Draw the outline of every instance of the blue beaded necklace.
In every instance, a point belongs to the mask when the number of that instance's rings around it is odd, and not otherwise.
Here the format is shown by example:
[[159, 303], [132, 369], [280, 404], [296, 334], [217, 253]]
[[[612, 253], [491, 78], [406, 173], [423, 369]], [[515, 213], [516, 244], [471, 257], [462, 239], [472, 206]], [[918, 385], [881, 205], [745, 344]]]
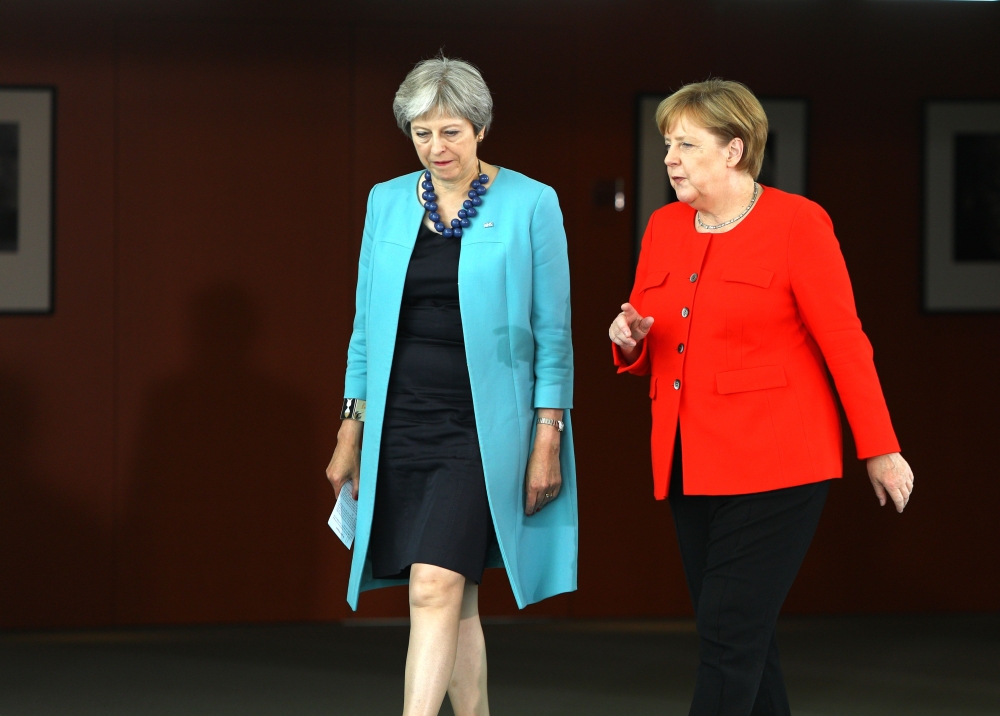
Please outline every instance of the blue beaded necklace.
[[421, 186], [424, 190], [421, 196], [424, 201], [424, 207], [429, 213], [429, 218], [434, 224], [434, 228], [446, 238], [462, 238], [463, 230], [471, 225], [470, 218], [476, 216], [478, 212], [476, 208], [482, 204], [482, 197], [487, 191], [486, 184], [490, 181], [489, 176], [482, 172], [480, 163], [480, 173], [477, 179], [473, 180], [468, 195], [468, 199], [463, 202], [463, 209], [458, 210], [458, 218], [451, 220], [451, 228], [445, 226], [438, 211], [437, 196], [435, 192], [430, 171], [425, 171]]

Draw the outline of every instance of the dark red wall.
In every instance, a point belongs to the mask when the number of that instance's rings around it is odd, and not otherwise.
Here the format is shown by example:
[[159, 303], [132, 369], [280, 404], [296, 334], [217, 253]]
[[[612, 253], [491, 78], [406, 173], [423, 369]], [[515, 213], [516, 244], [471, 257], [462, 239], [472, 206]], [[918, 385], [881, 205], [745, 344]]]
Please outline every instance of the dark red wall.
[[[581, 531], [580, 591], [530, 608], [535, 615], [620, 617], [687, 614], [689, 608], [667, 506], [651, 499], [646, 381], [613, 375], [605, 330], [630, 287], [632, 214], [592, 204], [594, 182], [623, 176], [631, 200], [636, 93], [665, 90], [714, 74], [742, 80], [761, 95], [810, 99], [809, 190], [835, 221], [900, 440], [917, 476], [917, 492], [904, 517], [879, 508], [848, 438], [845, 480], [835, 484], [817, 537], [787, 609], [807, 613], [1000, 609], [997, 504], [1000, 479], [991, 448], [1000, 423], [1000, 315], [925, 315], [920, 311], [921, 103], [926, 98], [998, 98], [1000, 8], [992, 4], [856, 2], [539, 2], [496, 5], [371, 3], [360, 9], [316, 4], [118, 2], [82, 4], [20, 1], [0, 9], [0, 84], [51, 84], [58, 87], [56, 312], [48, 317], [0, 317], [0, 627], [29, 627], [178, 622], [343, 619], [349, 555], [324, 525], [333, 500], [322, 473], [334, 444], [365, 199], [372, 184], [418, 167], [411, 145], [395, 128], [390, 107], [394, 90], [413, 62], [444, 49], [479, 64], [494, 92], [497, 120], [481, 156], [555, 186], [565, 212], [573, 277]], [[397, 589], [364, 594], [360, 616], [404, 615], [406, 593]], [[482, 595], [486, 614], [516, 612], [502, 574], [490, 573]]]

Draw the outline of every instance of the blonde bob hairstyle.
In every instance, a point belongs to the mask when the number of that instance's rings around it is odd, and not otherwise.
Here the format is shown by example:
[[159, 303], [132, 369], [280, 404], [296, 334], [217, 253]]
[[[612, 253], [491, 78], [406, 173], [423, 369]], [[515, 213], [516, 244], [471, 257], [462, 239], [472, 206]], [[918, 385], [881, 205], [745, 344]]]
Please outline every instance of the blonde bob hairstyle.
[[744, 145], [743, 155], [736, 168], [745, 171], [756, 180], [760, 173], [768, 134], [768, 120], [760, 103], [751, 91], [743, 84], [718, 78], [712, 78], [705, 81], [686, 85], [662, 101], [657, 108], [655, 120], [661, 134], [665, 135], [670, 127], [683, 116], [705, 128], [717, 137], [723, 145], [735, 138], [740, 138]]

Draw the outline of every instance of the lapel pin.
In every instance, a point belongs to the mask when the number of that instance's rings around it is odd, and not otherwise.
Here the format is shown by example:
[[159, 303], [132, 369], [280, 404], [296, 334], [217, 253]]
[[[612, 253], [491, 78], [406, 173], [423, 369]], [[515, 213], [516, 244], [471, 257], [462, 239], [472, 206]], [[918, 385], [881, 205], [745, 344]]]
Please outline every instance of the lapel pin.
[[494, 223], [492, 222], [485, 222], [483, 226], [483, 228], [492, 228], [494, 227]]

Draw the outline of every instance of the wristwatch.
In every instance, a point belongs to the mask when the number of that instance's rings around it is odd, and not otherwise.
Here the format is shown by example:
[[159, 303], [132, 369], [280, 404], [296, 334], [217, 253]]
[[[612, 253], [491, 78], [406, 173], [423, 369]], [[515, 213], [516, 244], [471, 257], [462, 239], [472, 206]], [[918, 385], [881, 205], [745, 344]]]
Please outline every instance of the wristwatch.
[[556, 420], [549, 418], [540, 417], [536, 419], [536, 424], [541, 424], [550, 425], [556, 428], [559, 433], [564, 432], [565, 423], [561, 420]]

